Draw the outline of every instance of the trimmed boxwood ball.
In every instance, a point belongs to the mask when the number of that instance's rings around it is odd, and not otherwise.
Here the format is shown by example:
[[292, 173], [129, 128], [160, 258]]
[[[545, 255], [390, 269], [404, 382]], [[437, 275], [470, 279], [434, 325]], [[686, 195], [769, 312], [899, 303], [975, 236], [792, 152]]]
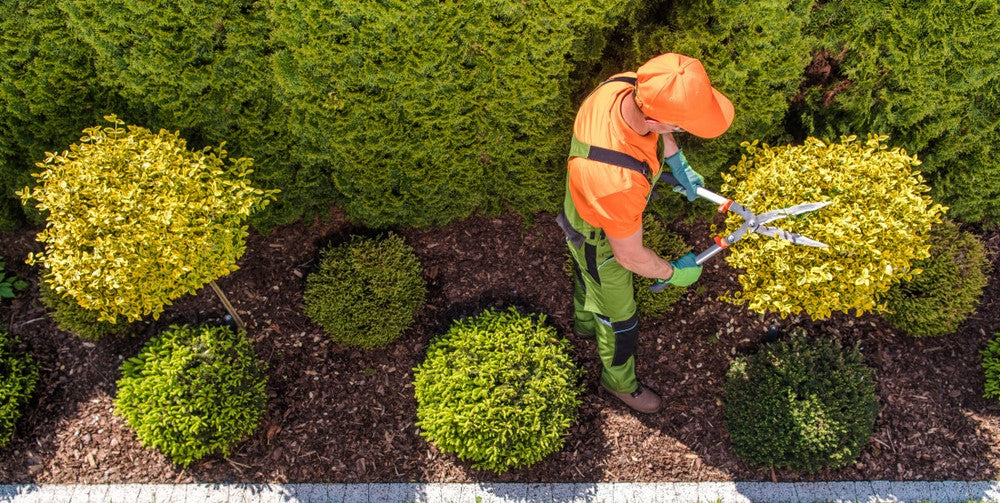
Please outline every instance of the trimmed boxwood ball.
[[232, 445], [248, 437], [258, 426], [265, 411], [266, 367], [257, 357], [244, 332], [236, 333], [226, 326], [174, 326], [147, 344], [139, 355], [125, 361], [120, 368], [124, 376], [117, 383], [116, 414], [124, 418], [144, 446], [158, 449], [175, 463], [185, 466], [211, 453], [228, 454]]
[[421, 275], [421, 265], [413, 250], [397, 235], [391, 233], [382, 239], [354, 237], [348, 242], [324, 251], [317, 271], [309, 275], [304, 295], [305, 312], [310, 319], [321, 327], [335, 342], [363, 348], [382, 347], [396, 339], [414, 323], [416, 313], [426, 304], [426, 285]]
[[17, 337], [9, 334], [4, 330], [0, 329], [0, 447], [4, 446], [12, 439], [16, 423], [23, 413], [23, 409], [31, 397], [39, 378], [39, 372], [38, 365], [28, 353], [19, 350], [18, 346], [20, 342]]
[[81, 306], [71, 297], [61, 295], [54, 291], [47, 281], [42, 279], [40, 283], [39, 299], [49, 310], [49, 315], [57, 324], [60, 330], [66, 331], [85, 339], [96, 340], [106, 336], [117, 336], [124, 335], [132, 325], [123, 316], [117, 315], [115, 323], [99, 320], [100, 312], [89, 310]]
[[862, 363], [862, 355], [857, 349], [845, 350], [836, 339], [809, 339], [799, 331], [788, 341], [769, 345], [753, 356], [736, 359], [732, 364], [726, 378], [725, 416], [733, 448], [737, 455], [753, 464], [771, 468], [787, 468], [805, 471], [844, 467], [854, 462], [871, 436], [878, 411], [873, 371]]
[[894, 285], [885, 296], [887, 311], [885, 318], [894, 326], [915, 337], [936, 336], [952, 333], [974, 312], [988, 280], [990, 264], [984, 245], [975, 234], [963, 231], [955, 224], [948, 220], [932, 227], [929, 241], [931, 246], [929, 257], [915, 262], [912, 267], [923, 270], [910, 281]]
[[579, 401], [581, 371], [572, 359], [568, 341], [558, 337], [554, 328], [545, 324], [545, 315], [524, 315], [512, 308], [503, 312], [488, 310], [473, 318], [456, 321], [447, 333], [434, 339], [428, 348], [426, 360], [414, 370], [418, 426], [423, 437], [443, 451], [453, 453], [477, 469], [499, 473], [532, 465], [563, 446], [565, 437], [576, 416]]

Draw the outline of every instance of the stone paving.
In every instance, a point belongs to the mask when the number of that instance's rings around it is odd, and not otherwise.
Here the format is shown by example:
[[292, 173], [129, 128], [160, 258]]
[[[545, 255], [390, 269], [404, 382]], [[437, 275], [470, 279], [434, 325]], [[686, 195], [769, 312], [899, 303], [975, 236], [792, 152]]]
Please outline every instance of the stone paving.
[[768, 483], [762, 482], [650, 483], [491, 483], [469, 484], [429, 483], [311, 484], [134, 484], [90, 485], [27, 484], [0, 485], [0, 502], [29, 503], [323, 503], [329, 502], [344, 503], [490, 503], [583, 502], [607, 503], [682, 502], [730, 503], [735, 502], [959, 502], [982, 501], [1000, 502], [1000, 481], [968, 482], [953, 481], [915, 482], [864, 481], [858, 482]]

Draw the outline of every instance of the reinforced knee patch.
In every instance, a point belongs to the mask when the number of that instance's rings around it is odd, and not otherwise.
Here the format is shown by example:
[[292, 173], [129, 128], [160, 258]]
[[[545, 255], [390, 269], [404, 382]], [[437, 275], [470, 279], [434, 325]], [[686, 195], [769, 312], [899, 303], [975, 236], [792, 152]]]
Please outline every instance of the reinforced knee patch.
[[612, 366], [619, 366], [625, 364], [635, 353], [639, 334], [638, 325], [639, 324], [638, 311], [627, 320], [616, 322], [612, 322], [608, 319], [599, 315], [598, 316], [606, 325], [610, 324], [615, 336], [615, 349], [612, 361]]

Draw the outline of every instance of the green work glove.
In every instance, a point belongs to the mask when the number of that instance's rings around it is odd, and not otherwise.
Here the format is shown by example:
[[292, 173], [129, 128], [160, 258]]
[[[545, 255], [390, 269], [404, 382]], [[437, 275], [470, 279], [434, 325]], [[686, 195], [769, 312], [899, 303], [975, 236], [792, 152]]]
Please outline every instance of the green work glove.
[[669, 284], [684, 287], [689, 286], [699, 279], [702, 272], [702, 266], [698, 265], [696, 261], [696, 257], [694, 253], [689, 253], [673, 261], [669, 262], [673, 269], [673, 274], [668, 280], [656, 279], [650, 289], [651, 291], [656, 292], [663, 290]]
[[681, 187], [675, 187], [674, 190], [680, 193], [682, 187], [689, 201], [694, 201], [697, 197], [695, 188], [704, 186], [704, 178], [690, 167], [684, 155], [682, 150], [678, 150], [675, 154], [665, 159], [664, 163], [669, 166], [673, 175], [681, 185]]

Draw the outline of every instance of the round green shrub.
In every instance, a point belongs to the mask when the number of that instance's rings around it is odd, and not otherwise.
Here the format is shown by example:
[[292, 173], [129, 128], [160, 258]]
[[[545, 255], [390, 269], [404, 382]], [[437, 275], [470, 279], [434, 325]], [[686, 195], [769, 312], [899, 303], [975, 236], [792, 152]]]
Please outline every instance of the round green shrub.
[[[663, 315], [682, 297], [687, 289], [671, 286], [659, 292], [651, 292], [649, 288], [655, 280], [638, 275], [633, 275], [633, 282], [638, 309], [641, 319], [652, 319]], [[643, 244], [663, 258], [671, 260], [691, 251], [680, 236], [668, 230], [662, 222], [647, 214], [644, 218], [643, 227]]]
[[18, 350], [19, 340], [5, 331], [0, 329], [0, 448], [6, 444], [12, 439], [16, 422], [21, 417], [24, 407], [30, 398], [38, 381], [39, 375], [38, 366], [29, 354]]
[[957, 225], [948, 220], [932, 227], [929, 241], [931, 246], [929, 257], [915, 262], [912, 266], [923, 271], [910, 281], [897, 284], [890, 288], [885, 297], [887, 312], [884, 316], [894, 326], [915, 337], [936, 336], [955, 332], [958, 328], [975, 310], [984, 288], [987, 284], [990, 264], [984, 245], [974, 234], [960, 230]]
[[797, 333], [787, 342], [774, 343], [753, 356], [736, 359], [730, 367], [725, 384], [725, 415], [733, 448], [737, 455], [757, 465], [772, 468], [788, 468], [806, 471], [843, 467], [855, 461], [871, 436], [878, 411], [873, 371], [862, 363], [862, 356], [857, 349], [844, 350], [837, 340], [807, 339], [803, 333]]
[[60, 330], [66, 331], [85, 339], [95, 340], [108, 336], [117, 336], [124, 335], [132, 325], [125, 317], [117, 314], [115, 322], [100, 320], [100, 312], [89, 310], [81, 306], [71, 297], [60, 295], [43, 279], [40, 283], [39, 297], [41, 301], [49, 310], [49, 314], [56, 323]]
[[208, 454], [218, 452], [228, 456], [230, 446], [250, 435], [257, 427], [265, 411], [265, 365], [258, 360], [245, 333], [235, 333], [225, 326], [182, 327], [174, 326], [148, 343], [137, 357], [130, 358], [121, 365], [123, 376], [119, 381], [115, 410], [135, 431], [142, 444], [159, 450], [179, 465], [186, 466]]
[[995, 332], [993, 338], [981, 352], [982, 358], [982, 365], [985, 375], [984, 394], [984, 398], [991, 398], [1000, 400], [1000, 332]]
[[425, 361], [414, 370], [418, 426], [423, 437], [443, 451], [454, 453], [461, 459], [471, 461], [473, 468], [501, 473], [511, 469], [529, 466], [561, 448], [579, 404], [581, 371], [571, 358], [569, 342], [556, 336], [555, 329], [544, 324], [544, 315], [536, 317], [521, 314], [512, 308], [506, 312], [486, 311], [478, 316], [455, 322], [449, 331], [431, 342]]
[[397, 338], [413, 324], [417, 312], [424, 306], [426, 298], [426, 286], [421, 274], [421, 265], [413, 250], [397, 235], [391, 233], [382, 239], [354, 237], [348, 242], [324, 251], [317, 271], [309, 275], [304, 295], [305, 314], [337, 342], [363, 348], [383, 347]]

